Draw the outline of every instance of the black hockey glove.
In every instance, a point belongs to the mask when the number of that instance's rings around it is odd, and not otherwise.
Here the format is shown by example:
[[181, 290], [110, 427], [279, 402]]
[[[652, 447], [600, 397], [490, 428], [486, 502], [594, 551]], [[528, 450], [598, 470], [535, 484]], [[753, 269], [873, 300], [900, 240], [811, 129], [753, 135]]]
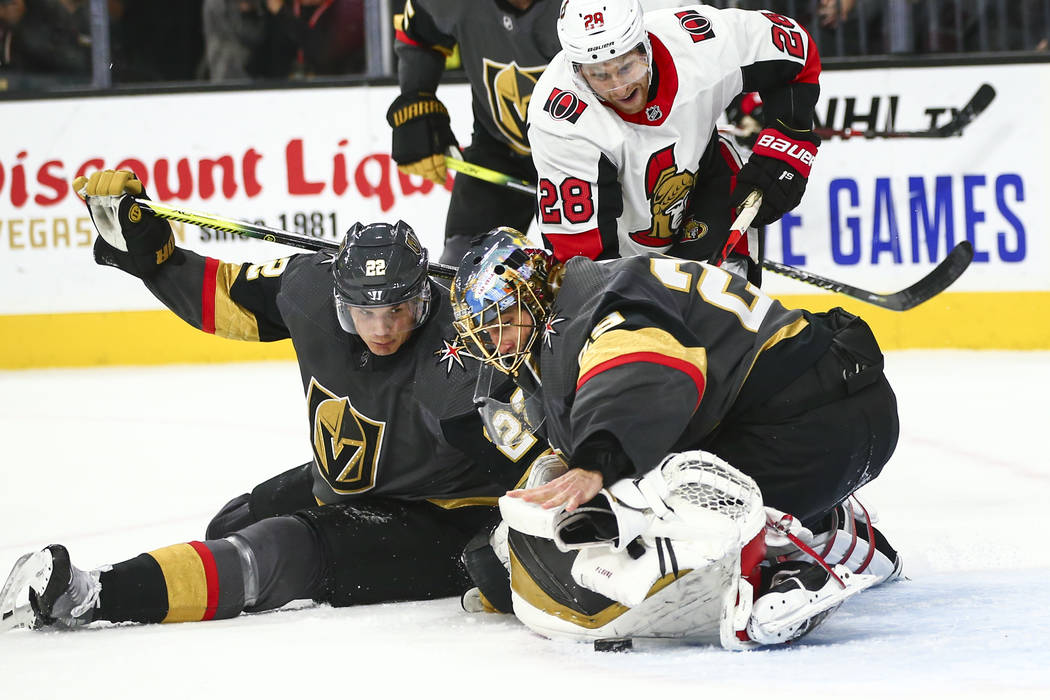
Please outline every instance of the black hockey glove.
[[141, 279], [151, 278], [160, 266], [172, 258], [177, 251], [172, 229], [169, 223], [142, 209], [131, 196], [148, 198], [141, 183], [133, 173], [123, 170], [118, 171], [107, 170], [94, 173], [89, 178], [79, 176], [73, 183], [73, 189], [85, 200], [94, 225], [99, 234], [93, 249], [95, 261], [99, 264], [117, 267]]
[[438, 184], [444, 184], [446, 177], [445, 157], [450, 145], [457, 143], [450, 127], [449, 115], [444, 105], [432, 93], [418, 93], [411, 95], [400, 95], [391, 105], [387, 113], [387, 120], [392, 128], [392, 155], [400, 171], [409, 174], [422, 176]]
[[804, 193], [811, 167], [817, 151], [817, 144], [807, 139], [810, 134], [789, 136], [776, 129], [766, 128], [760, 132], [751, 156], [736, 176], [736, 185], [730, 199], [732, 207], [737, 210], [751, 191], [757, 188], [763, 192], [762, 206], [753, 221], [754, 225], [766, 225], [777, 221], [785, 214], [798, 206]]

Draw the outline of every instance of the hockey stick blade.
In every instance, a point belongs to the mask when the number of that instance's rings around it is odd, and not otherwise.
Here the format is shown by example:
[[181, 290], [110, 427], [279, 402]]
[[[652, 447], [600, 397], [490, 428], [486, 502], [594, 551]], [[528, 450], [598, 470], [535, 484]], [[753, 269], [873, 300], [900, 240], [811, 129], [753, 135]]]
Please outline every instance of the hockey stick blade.
[[763, 268], [803, 282], [846, 295], [871, 304], [894, 311], [906, 311], [932, 298], [942, 292], [958, 279], [972, 261], [974, 253], [972, 244], [968, 241], [962, 241], [928, 274], [905, 289], [889, 294], [880, 294], [829, 279], [780, 263], [764, 259], [762, 261]]
[[848, 128], [842, 130], [819, 127], [813, 129], [814, 133], [823, 138], [838, 137], [846, 140], [857, 137], [871, 138], [946, 138], [960, 135], [965, 128], [990, 105], [996, 95], [995, 89], [990, 84], [982, 84], [968, 102], [961, 108], [955, 111], [951, 119], [943, 125], [924, 130], [912, 131], [879, 131], [875, 130], [861, 131]]
[[969, 102], [956, 113], [948, 123], [936, 129], [940, 137], [949, 137], [957, 135], [988, 107], [997, 94], [990, 84], [982, 84]]
[[[326, 251], [334, 254], [339, 248], [339, 244], [335, 242], [247, 221], [229, 218], [191, 210], [178, 208], [143, 198], [135, 197], [134, 201], [161, 219], [181, 222], [256, 239], [283, 244], [311, 251]], [[450, 280], [454, 279], [457, 267], [435, 262], [428, 262], [428, 274]]]

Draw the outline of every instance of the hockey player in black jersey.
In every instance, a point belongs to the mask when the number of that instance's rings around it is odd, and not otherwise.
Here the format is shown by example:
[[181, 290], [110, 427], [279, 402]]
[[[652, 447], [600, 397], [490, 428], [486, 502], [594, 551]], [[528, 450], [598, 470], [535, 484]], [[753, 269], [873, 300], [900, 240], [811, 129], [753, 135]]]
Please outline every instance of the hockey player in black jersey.
[[[710, 265], [653, 254], [597, 263], [581, 256], [559, 264], [551, 254], [528, 244], [516, 231], [501, 228], [465, 255], [451, 292], [457, 330], [467, 345], [491, 367], [513, 377], [524, 395], [515, 402], [490, 404], [522, 416], [545, 433], [565, 467], [500, 501], [516, 512], [529, 503], [545, 513], [524, 518], [552, 536], [529, 541], [511, 527], [510, 550], [521, 574], [514, 577], [514, 607], [575, 620], [579, 631], [602, 626], [617, 617], [616, 598], [580, 594], [579, 560], [565, 562], [564, 547], [574, 541], [606, 540], [626, 549], [636, 533], [624, 536], [623, 501], [612, 488], [642, 484], [667, 465], [720, 463], [753, 478], [776, 526], [767, 541], [781, 550], [764, 552], [768, 562], [792, 561], [793, 570], [757, 566], [766, 542], [750, 547], [755, 531], [741, 541], [744, 579], [760, 594], [840, 595], [831, 568], [841, 564], [871, 585], [898, 575], [899, 559], [852, 493], [879, 475], [898, 442], [896, 399], [883, 373], [883, 355], [864, 320], [839, 309], [817, 314], [784, 307], [743, 278]], [[800, 636], [818, 621], [804, 615], [790, 631], [757, 628], [746, 641], [768, 643]], [[666, 488], [640, 488], [643, 505], [633, 507], [643, 515], [666, 510]], [[615, 565], [602, 562], [599, 589], [616, 573]]]
[[[443, 185], [446, 178], [445, 155], [456, 142], [451, 131], [448, 112], [436, 95], [447, 58], [458, 43], [462, 65], [471, 86], [474, 122], [470, 145], [464, 149], [463, 159], [529, 181], [536, 180], [526, 132], [525, 118], [534, 85], [550, 60], [560, 49], [555, 29], [560, 0], [410, 0], [395, 20], [400, 94], [386, 115], [392, 128], [392, 155], [402, 172], [419, 175]], [[526, 231], [534, 213], [534, 201], [512, 190], [465, 176], [456, 179], [446, 220], [444, 263], [457, 264], [467, 248], [472, 235], [505, 223]]]
[[[73, 185], [84, 194], [99, 234], [94, 250], [96, 261], [138, 276], [157, 298], [194, 327], [226, 337], [260, 341], [293, 339], [306, 398], [313, 461], [246, 494], [204, 540], [173, 545], [88, 573], [72, 566], [65, 548], [56, 544], [20, 559], [0, 596], [5, 624], [78, 626], [94, 620], [164, 622], [214, 619], [278, 607], [294, 599], [313, 599], [339, 606], [448, 596], [460, 593], [469, 580], [458, 559], [467, 540], [494, 515], [496, 498], [515, 485], [546, 446], [523, 432], [512, 448], [497, 448], [486, 440], [472, 402], [478, 363], [462, 353], [452, 326], [447, 293], [427, 276], [427, 253], [407, 223], [353, 225], [337, 254], [298, 254], [261, 265], [224, 263], [175, 246], [170, 225], [146, 212], [126, 194], [142, 194], [141, 183], [128, 171], [103, 171]], [[32, 605], [18, 603], [29, 590]], [[231, 533], [231, 522], [243, 525]]]

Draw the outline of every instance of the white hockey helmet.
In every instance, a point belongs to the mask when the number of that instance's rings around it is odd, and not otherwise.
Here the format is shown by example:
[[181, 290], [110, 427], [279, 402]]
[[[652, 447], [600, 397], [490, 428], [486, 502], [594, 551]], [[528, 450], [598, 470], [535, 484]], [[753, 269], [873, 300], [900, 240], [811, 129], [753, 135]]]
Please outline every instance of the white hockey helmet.
[[638, 49], [644, 50], [644, 68], [651, 72], [651, 49], [644, 23], [644, 12], [639, 0], [563, 0], [557, 26], [557, 30], [561, 46], [572, 66], [574, 75], [584, 88], [592, 88], [580, 74], [580, 66], [597, 64], [622, 57]]
[[563, 0], [557, 27], [560, 43], [568, 58], [575, 64], [598, 63], [624, 54], [643, 44], [648, 45], [643, 18], [643, 11], [639, 0]]

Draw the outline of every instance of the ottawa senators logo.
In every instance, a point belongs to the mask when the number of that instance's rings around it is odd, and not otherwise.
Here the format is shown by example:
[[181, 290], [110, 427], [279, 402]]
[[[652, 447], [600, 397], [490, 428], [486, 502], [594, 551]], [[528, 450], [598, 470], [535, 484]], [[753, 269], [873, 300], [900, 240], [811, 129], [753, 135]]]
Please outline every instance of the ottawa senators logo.
[[312, 378], [306, 397], [310, 413], [313, 418], [312, 437], [314, 455], [321, 475], [337, 494], [357, 494], [374, 488], [386, 425], [385, 422], [373, 420], [356, 410], [347, 397], [337, 397]]
[[651, 208], [651, 228], [631, 233], [630, 238], [641, 245], [649, 247], [663, 247], [671, 244], [675, 233], [683, 223], [685, 213], [695, 179], [695, 174], [688, 171], [677, 172], [673, 144], [651, 155], [646, 167], [646, 192]]
[[499, 63], [486, 58], [483, 60], [484, 70], [484, 81], [489, 102], [489, 108], [495, 124], [502, 134], [506, 137], [511, 148], [523, 155], [528, 155], [530, 150], [526, 134], [526, 119], [528, 106], [536, 83], [546, 66], [524, 68], [520, 67], [513, 61], [508, 64]]
[[696, 43], [715, 37], [710, 21], [705, 17], [693, 10], [688, 10], [675, 13], [683, 30], [687, 32], [694, 43]]
[[575, 125], [587, 106], [574, 92], [554, 88], [544, 104], [544, 110], [550, 114], [554, 120], [566, 120]]

